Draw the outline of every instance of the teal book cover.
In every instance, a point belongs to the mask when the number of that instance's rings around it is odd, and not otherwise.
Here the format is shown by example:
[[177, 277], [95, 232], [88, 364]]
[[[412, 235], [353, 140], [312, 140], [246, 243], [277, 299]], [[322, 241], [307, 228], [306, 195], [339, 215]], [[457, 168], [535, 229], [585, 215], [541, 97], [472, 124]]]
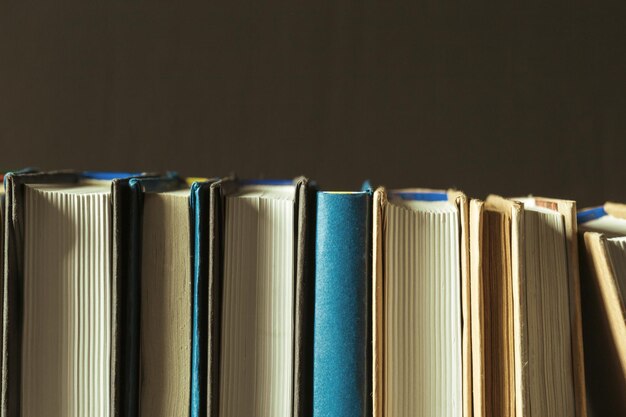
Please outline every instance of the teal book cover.
[[371, 415], [371, 374], [370, 370], [371, 356], [371, 228], [372, 192], [368, 191], [347, 193], [319, 192], [317, 200], [315, 296], [314, 316], [313, 417], [361, 417]]

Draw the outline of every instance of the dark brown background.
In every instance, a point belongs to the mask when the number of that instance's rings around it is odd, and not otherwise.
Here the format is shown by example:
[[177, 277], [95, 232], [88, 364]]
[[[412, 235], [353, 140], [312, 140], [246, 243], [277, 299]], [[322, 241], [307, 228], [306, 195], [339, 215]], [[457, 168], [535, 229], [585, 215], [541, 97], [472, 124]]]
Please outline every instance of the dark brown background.
[[393, 187], [414, 185], [436, 187], [456, 186], [477, 197], [493, 192], [509, 195], [532, 193], [577, 198], [582, 206], [609, 199], [626, 200], [624, 159], [626, 146], [626, 28], [622, 4], [574, 1], [480, 5], [475, 2], [405, 1], [392, 6], [370, 1], [294, 2], [243, 2], [107, 1], [38, 2], [1, 0], [0, 7], [0, 168], [31, 166], [50, 168], [153, 170], [173, 169], [187, 175], [221, 175], [235, 170], [241, 176], [290, 177], [304, 172], [329, 188], [357, 187], [364, 178]]

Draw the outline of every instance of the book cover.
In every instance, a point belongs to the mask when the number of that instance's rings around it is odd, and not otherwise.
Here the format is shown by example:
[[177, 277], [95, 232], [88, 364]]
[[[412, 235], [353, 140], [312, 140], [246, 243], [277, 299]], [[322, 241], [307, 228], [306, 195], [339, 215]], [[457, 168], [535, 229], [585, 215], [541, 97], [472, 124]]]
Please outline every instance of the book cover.
[[372, 195], [371, 191], [350, 193], [319, 192], [317, 204], [314, 328], [313, 416], [361, 417], [371, 415], [371, 378], [370, 374], [371, 352], [371, 258], [372, 254], [371, 239], [371, 229]]

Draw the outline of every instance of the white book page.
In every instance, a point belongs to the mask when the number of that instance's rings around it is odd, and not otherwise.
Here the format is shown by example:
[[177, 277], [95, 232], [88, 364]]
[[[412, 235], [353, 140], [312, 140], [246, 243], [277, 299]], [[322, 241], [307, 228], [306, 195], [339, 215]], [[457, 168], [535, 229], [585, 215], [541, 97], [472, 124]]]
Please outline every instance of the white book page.
[[27, 186], [25, 190], [24, 271], [24, 312], [22, 358], [22, 417], [106, 416], [110, 414], [111, 295], [110, 242], [111, 209], [110, 200], [110, 185], [85, 187]]
[[413, 417], [462, 416], [461, 311], [460, 239], [458, 210], [453, 204], [446, 202], [396, 201], [387, 204], [384, 243], [384, 401], [385, 415]]
[[256, 189], [226, 198], [225, 219], [225, 242], [222, 317], [222, 336], [220, 390], [220, 417], [254, 416], [259, 417], [290, 417], [292, 412], [293, 394], [294, 282], [294, 187], [286, 188]]

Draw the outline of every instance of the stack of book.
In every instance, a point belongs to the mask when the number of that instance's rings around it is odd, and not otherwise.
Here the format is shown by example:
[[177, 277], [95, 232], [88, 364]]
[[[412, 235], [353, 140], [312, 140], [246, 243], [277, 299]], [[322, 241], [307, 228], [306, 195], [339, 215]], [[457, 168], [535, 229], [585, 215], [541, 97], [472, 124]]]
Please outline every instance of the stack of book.
[[626, 415], [626, 206], [614, 203], [577, 212], [575, 201], [535, 197], [470, 199], [457, 190], [363, 188], [346, 192], [324, 191], [305, 177], [288, 180], [242, 180], [235, 178], [184, 178], [174, 175], [23, 170], [5, 174], [1, 203], [2, 305], [1, 416], [221, 417], [572, 416]]

